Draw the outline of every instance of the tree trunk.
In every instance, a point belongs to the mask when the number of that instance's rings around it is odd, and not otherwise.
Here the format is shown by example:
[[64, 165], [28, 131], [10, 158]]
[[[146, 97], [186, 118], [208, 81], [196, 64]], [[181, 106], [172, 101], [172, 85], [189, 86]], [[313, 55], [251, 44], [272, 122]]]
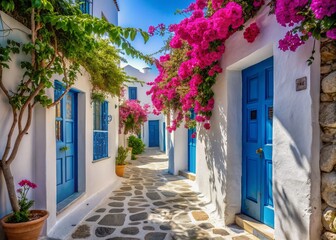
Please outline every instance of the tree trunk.
[[6, 185], [7, 187], [7, 191], [9, 196], [10, 202], [14, 212], [18, 212], [20, 209], [16, 195], [16, 191], [14, 181], [14, 179], [9, 165], [7, 167], [5, 163], [2, 163], [2, 166], [1, 166], [5, 180]]

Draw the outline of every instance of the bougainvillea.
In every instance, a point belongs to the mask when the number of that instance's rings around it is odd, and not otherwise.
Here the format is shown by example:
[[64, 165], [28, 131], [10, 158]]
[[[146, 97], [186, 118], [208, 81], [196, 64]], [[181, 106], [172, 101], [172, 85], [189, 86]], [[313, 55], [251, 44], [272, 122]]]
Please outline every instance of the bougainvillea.
[[256, 23], [252, 23], [244, 32], [244, 34], [243, 34], [245, 39], [250, 43], [254, 42], [257, 36], [259, 35], [260, 31], [260, 30]]
[[[253, 5], [256, 1], [250, 0], [247, 6], [246, 1], [236, 2], [228, 2], [221, 0], [198, 0], [189, 6], [186, 12], [190, 12], [190, 17], [183, 20], [178, 24], [170, 26], [169, 30], [173, 32], [173, 36], [170, 42], [171, 53], [160, 58], [157, 62], [157, 67], [159, 71], [159, 75], [152, 84], [152, 89], [147, 93], [152, 95], [152, 101], [154, 106], [158, 112], [164, 111], [167, 115], [170, 109], [174, 112], [174, 117], [168, 127], [168, 131], [174, 131], [183, 121], [188, 129], [196, 126], [196, 122], [203, 124], [204, 128], [210, 129], [210, 121], [214, 104], [214, 95], [212, 88], [215, 82], [217, 75], [222, 72], [219, 62], [225, 50], [225, 41], [235, 32], [243, 29], [244, 22], [258, 10], [261, 6], [262, 1], [257, 1], [256, 7]], [[150, 28], [150, 34], [158, 28], [162, 31], [162, 25]], [[193, 109], [196, 116], [193, 120], [191, 117], [191, 109]], [[252, 30], [256, 31], [253, 24]], [[255, 38], [256, 33], [251, 33]]]
[[127, 100], [121, 104], [119, 108], [119, 133], [125, 133], [123, 134], [132, 133], [137, 134], [141, 131], [141, 127], [147, 120], [147, 116], [149, 113], [149, 109], [150, 105], [146, 104], [142, 107], [139, 102], [135, 100]]
[[[277, 21], [283, 26], [288, 26], [292, 28], [283, 39], [279, 41], [279, 48], [284, 51], [290, 50], [294, 51], [306, 41], [312, 37], [319, 40], [321, 37], [325, 37], [335, 39], [335, 35], [336, 21], [336, 0], [273, 0], [270, 6], [273, 6]], [[310, 64], [313, 57], [308, 61]]]
[[[190, 15], [179, 23], [172, 25], [167, 28], [171, 33], [172, 37], [169, 43], [170, 53], [161, 57], [156, 63], [159, 73], [158, 77], [151, 84], [151, 90], [146, 93], [151, 95], [153, 104], [157, 113], [162, 112], [173, 115], [172, 121], [168, 123], [168, 130], [173, 131], [184, 122], [186, 128], [195, 128], [197, 121], [206, 129], [211, 129], [210, 120], [215, 102], [212, 88], [216, 81], [218, 74], [222, 72], [220, 61], [225, 51], [225, 41], [236, 32], [244, 29], [244, 23], [255, 16], [258, 10], [265, 4], [265, 0], [197, 0], [186, 9], [180, 12]], [[272, 0], [268, 2], [271, 12], [275, 13], [278, 23], [283, 26], [292, 28], [279, 42], [279, 48], [284, 51], [294, 51], [311, 37], [318, 39], [322, 37], [336, 38], [335, 14], [336, 10], [335, 0]], [[254, 42], [261, 31], [255, 21], [246, 28], [243, 35], [248, 42]], [[161, 34], [167, 29], [161, 24], [155, 27], [150, 27], [149, 34], [157, 33]], [[195, 114], [195, 118], [191, 118], [192, 109]]]

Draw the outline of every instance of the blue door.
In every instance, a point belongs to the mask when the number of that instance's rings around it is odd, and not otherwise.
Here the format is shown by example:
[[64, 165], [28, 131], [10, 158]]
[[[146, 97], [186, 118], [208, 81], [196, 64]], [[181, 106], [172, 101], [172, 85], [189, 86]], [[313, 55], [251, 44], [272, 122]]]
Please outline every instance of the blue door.
[[167, 123], [163, 122], [163, 129], [162, 127], [163, 135], [163, 151], [166, 152], [166, 124]]
[[149, 129], [149, 147], [159, 147], [159, 120], [150, 120], [152, 121], [148, 121]]
[[[196, 131], [195, 127], [191, 129], [188, 129], [188, 171], [192, 173], [196, 173], [196, 138], [192, 138], [192, 136]], [[195, 117], [194, 112], [192, 109], [191, 114], [191, 119], [194, 119]]]
[[[61, 101], [56, 107], [56, 156], [56, 169], [57, 199], [57, 203], [62, 201], [77, 191], [77, 93], [71, 91], [65, 95]], [[57, 98], [61, 95], [63, 90], [61, 84], [55, 84], [55, 98]]]
[[244, 70], [243, 71], [243, 153], [242, 200], [242, 212], [271, 227], [274, 227], [274, 211], [272, 185], [272, 149], [273, 101], [273, 58], [270, 58]]

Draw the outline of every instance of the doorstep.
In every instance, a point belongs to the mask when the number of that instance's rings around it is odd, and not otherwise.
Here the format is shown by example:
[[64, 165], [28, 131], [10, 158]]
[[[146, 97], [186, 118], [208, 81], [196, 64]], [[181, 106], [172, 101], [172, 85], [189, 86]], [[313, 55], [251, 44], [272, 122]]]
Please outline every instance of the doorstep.
[[235, 220], [236, 224], [242, 228], [246, 231], [262, 240], [274, 240], [274, 229], [245, 215], [241, 214], [237, 215], [236, 214]]
[[196, 177], [196, 175], [190, 172], [186, 171], [179, 171], [179, 175], [184, 177], [190, 180], [195, 181]]

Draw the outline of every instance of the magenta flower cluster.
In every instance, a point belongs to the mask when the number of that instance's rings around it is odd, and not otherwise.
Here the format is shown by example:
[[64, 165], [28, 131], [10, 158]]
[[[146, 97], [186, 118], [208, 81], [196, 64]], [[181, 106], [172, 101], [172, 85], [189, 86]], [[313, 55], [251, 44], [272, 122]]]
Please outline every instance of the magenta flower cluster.
[[[306, 0], [276, 0], [275, 12], [277, 21], [283, 26], [287, 26], [291, 27], [296, 26], [291, 31], [291, 33], [288, 32], [284, 38], [279, 41], [279, 48], [284, 51], [290, 50], [294, 51], [308, 39], [312, 36], [311, 32], [318, 30], [318, 35], [325, 34], [327, 38], [336, 39], [335, 32], [335, 26], [330, 25], [331, 29], [311, 29], [314, 25], [318, 26], [317, 22], [324, 20], [325, 18], [334, 16], [336, 12], [336, 0], [314, 0], [310, 1]], [[328, 26], [324, 22], [323, 27]], [[300, 33], [298, 33], [297, 29], [300, 29]]]
[[334, 0], [312, 0], [311, 4], [311, 8], [316, 18], [320, 20], [327, 16], [330, 17], [334, 14], [336, 13], [336, 1]]
[[[207, 0], [198, 0], [187, 8], [192, 11], [191, 16], [183, 20], [178, 24], [170, 28], [175, 33], [170, 43], [171, 48], [176, 49], [181, 48], [184, 42], [189, 45], [191, 50], [187, 54], [189, 59], [183, 62], [179, 67], [177, 76], [172, 78], [169, 82], [162, 87], [162, 82], [166, 81], [167, 75], [161, 64], [170, 59], [169, 55], [161, 57], [157, 65], [160, 74], [151, 85], [152, 87], [148, 94], [152, 94], [152, 101], [157, 111], [163, 111], [165, 101], [170, 101], [179, 96], [182, 107], [168, 128], [169, 131], [174, 131], [179, 123], [184, 119], [186, 122], [190, 121], [189, 116], [182, 113], [194, 109], [196, 116], [196, 121], [202, 123], [207, 130], [211, 127], [209, 123], [211, 112], [214, 106], [214, 99], [211, 95], [208, 99], [198, 99], [202, 94], [199, 87], [205, 80], [204, 74], [200, 74], [201, 71], [206, 71], [208, 76], [214, 76], [222, 71], [219, 62], [225, 50], [224, 41], [236, 30], [243, 25], [244, 21], [242, 7], [238, 3], [230, 2], [223, 7], [224, 0], [212, 0], [213, 8], [217, 10], [211, 17], [204, 17], [204, 9], [207, 5]], [[189, 82], [188, 90], [182, 97], [177, 93], [177, 89], [186, 81]]]
[[37, 185], [34, 183], [26, 179], [22, 180], [18, 183], [20, 187], [25, 187], [34, 189], [37, 188]]
[[257, 36], [259, 35], [260, 31], [260, 30], [256, 23], [252, 23], [249, 27], [245, 29], [244, 34], [243, 34], [245, 39], [250, 43], [254, 42]]
[[119, 131], [121, 134], [121, 130], [125, 128], [123, 127], [127, 127], [127, 129], [126, 133], [128, 132], [132, 132], [137, 131], [140, 129], [142, 124], [147, 121], [147, 115], [151, 112], [149, 111], [150, 105], [146, 104], [142, 107], [139, 102], [135, 100], [127, 100], [122, 104], [120, 105], [119, 110]]

